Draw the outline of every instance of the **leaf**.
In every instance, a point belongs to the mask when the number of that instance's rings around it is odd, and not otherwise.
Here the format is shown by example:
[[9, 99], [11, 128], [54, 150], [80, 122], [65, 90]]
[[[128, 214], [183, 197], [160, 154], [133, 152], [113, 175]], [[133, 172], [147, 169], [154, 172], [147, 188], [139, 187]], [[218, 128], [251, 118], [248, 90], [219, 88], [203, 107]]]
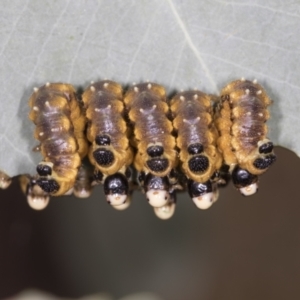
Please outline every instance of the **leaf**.
[[38, 143], [33, 138], [34, 125], [28, 119], [29, 108], [27, 103], [34, 86], [39, 86], [48, 81], [59, 82], [69, 82], [77, 86], [86, 86], [90, 80], [110, 78], [127, 85], [134, 81], [150, 80], [165, 85], [168, 92], [195, 87], [209, 93], [217, 93], [227, 83], [242, 76], [251, 79], [256, 78], [266, 89], [274, 101], [271, 110], [272, 117], [269, 123], [269, 137], [277, 144], [288, 148], [300, 154], [300, 135], [297, 131], [300, 127], [300, 103], [297, 99], [300, 88], [300, 65], [299, 58], [300, 46], [298, 34], [300, 30], [300, 3], [293, 1], [203, 1], [193, 0], [181, 1], [177, 0], [153, 1], [67, 1], [62, 0], [52, 1], [27, 0], [21, 3], [16, 0], [3, 0], [0, 15], [0, 60], [1, 64], [0, 77], [2, 84], [1, 94], [2, 114], [0, 122], [0, 145], [1, 149], [0, 168], [11, 176], [23, 173], [35, 173], [35, 166], [42, 159], [40, 155], [30, 150]]

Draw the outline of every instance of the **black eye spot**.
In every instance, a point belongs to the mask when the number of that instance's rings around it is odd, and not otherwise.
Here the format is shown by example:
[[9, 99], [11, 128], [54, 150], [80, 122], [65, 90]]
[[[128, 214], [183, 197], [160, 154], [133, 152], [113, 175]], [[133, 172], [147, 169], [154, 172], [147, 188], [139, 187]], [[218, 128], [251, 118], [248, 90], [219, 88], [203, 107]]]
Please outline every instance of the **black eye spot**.
[[199, 143], [195, 143], [190, 145], [189, 144], [187, 151], [188, 149], [188, 153], [192, 155], [197, 154], [199, 154], [203, 152], [203, 145]]
[[273, 150], [273, 143], [271, 142], [267, 142], [269, 143], [266, 143], [260, 146], [259, 149], [259, 153], [267, 154], [272, 152]]
[[111, 141], [110, 137], [107, 135], [97, 135], [95, 139], [95, 142], [96, 144], [101, 146], [110, 145]]
[[167, 200], [167, 196], [165, 196], [165, 200]]
[[202, 155], [198, 155], [200, 156], [196, 156], [190, 159], [188, 163], [189, 169], [194, 173], [202, 173], [206, 171], [208, 169], [209, 165], [209, 161], [207, 157]]
[[168, 159], [152, 159], [147, 161], [147, 165], [151, 171], [152, 170], [153, 172], [157, 172], [157, 173], [165, 171], [168, 167], [169, 166], [169, 162]]
[[99, 148], [93, 152], [93, 156], [97, 163], [101, 166], [106, 167], [110, 166], [113, 162], [114, 160], [114, 156], [112, 152], [108, 150], [101, 148]]
[[36, 180], [36, 182], [41, 188], [43, 190], [47, 193], [53, 193], [58, 191], [59, 189], [59, 184], [53, 179], [42, 179], [40, 178]]
[[162, 146], [154, 145], [156, 146], [151, 146], [147, 148], [147, 154], [151, 157], [157, 157], [161, 156], [164, 152], [164, 148]]
[[41, 176], [45, 176], [53, 174], [52, 173], [52, 168], [50, 166], [41, 164], [38, 164], [36, 169], [38, 174]]
[[263, 158], [259, 158], [255, 160], [253, 164], [256, 168], [261, 170], [266, 169], [273, 163], [276, 161], [276, 156], [274, 155], [269, 155]]

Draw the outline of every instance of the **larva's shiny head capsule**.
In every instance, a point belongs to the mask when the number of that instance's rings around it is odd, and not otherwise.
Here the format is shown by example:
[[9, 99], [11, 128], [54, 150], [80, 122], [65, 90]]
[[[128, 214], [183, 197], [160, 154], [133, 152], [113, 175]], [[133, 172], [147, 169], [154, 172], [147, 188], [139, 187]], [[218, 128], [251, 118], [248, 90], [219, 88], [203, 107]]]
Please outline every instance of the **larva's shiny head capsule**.
[[232, 172], [232, 179], [233, 183], [235, 186], [243, 195], [248, 196], [252, 195], [256, 193], [258, 188], [258, 178], [257, 176], [250, 173], [246, 170], [242, 169], [241, 168], [237, 166]]
[[213, 188], [212, 184], [210, 180], [204, 183], [200, 183], [189, 179], [188, 182], [188, 192], [193, 201], [198, 208], [203, 209], [208, 209], [217, 199], [217, 194], [213, 192]]
[[123, 205], [126, 201], [129, 189], [129, 185], [126, 176], [120, 173], [116, 173], [116, 174], [108, 176], [106, 178], [104, 181], [104, 194], [105, 192], [107, 202], [113, 206], [116, 206]]
[[167, 176], [163, 177], [159, 177], [154, 175], [150, 173], [149, 173], [145, 176], [144, 181], [144, 185], [143, 183], [145, 193], [150, 205], [154, 207], [161, 207], [165, 205], [166, 205], [169, 200], [170, 196], [168, 191], [170, 186], [169, 181]]
[[173, 193], [170, 193], [170, 198], [166, 205], [165, 205], [161, 207], [154, 207], [154, 211], [156, 216], [161, 219], [164, 220], [170, 219], [174, 214], [176, 206], [176, 196], [175, 192], [171, 192]]

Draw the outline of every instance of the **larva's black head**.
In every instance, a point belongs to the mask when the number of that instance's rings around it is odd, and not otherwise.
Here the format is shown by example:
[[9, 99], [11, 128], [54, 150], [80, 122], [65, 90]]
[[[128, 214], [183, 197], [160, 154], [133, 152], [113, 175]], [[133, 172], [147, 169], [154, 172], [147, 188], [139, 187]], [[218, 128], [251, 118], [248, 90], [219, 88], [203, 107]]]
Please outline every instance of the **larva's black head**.
[[167, 176], [163, 177], [156, 176], [151, 174], [152, 173], [148, 173], [144, 178], [144, 184], [143, 186], [149, 202], [153, 207], [161, 207], [165, 205], [168, 202], [169, 198], [169, 194], [170, 184]]
[[96, 161], [99, 165], [103, 167], [107, 167], [111, 165], [114, 161], [114, 154], [109, 150], [103, 148], [99, 148], [93, 152], [93, 156]]
[[203, 155], [198, 155], [193, 157], [189, 160], [188, 164], [190, 171], [194, 173], [203, 173], [208, 169], [209, 165], [209, 161], [207, 157]]
[[192, 155], [197, 154], [199, 154], [203, 152], [203, 145], [199, 143], [195, 143], [190, 145], [189, 144], [187, 151], [188, 149], [188, 153]]
[[104, 186], [104, 192], [106, 196], [107, 200], [107, 202], [113, 206], [123, 205], [126, 201], [129, 190], [129, 184], [127, 179], [124, 175], [120, 173], [116, 173], [105, 178], [103, 186]]
[[169, 181], [167, 176], [163, 177], [156, 176], [150, 173], [148, 173], [144, 178], [144, 185], [145, 191], [147, 191], [151, 189], [166, 190], [169, 188]]
[[205, 183], [200, 183], [193, 180], [189, 179], [187, 184], [188, 186], [188, 192], [191, 198], [198, 197], [204, 195], [204, 194], [212, 192], [212, 185], [210, 181], [208, 181]]
[[210, 180], [204, 183], [200, 183], [193, 180], [189, 179], [187, 184], [188, 186], [188, 192], [193, 201], [198, 208], [202, 209], [206, 209], [210, 207], [213, 203], [216, 200], [213, 192], [213, 188], [212, 184]]
[[110, 145], [111, 141], [110, 137], [107, 135], [97, 135], [95, 139], [95, 143], [100, 146]]
[[58, 191], [60, 187], [56, 180], [52, 179], [46, 179], [40, 178], [36, 180], [36, 184], [44, 191], [49, 194], [50, 194], [54, 193]]
[[274, 147], [272, 142], [268, 142], [264, 144], [259, 147], [259, 153], [263, 154], [267, 154], [272, 152], [273, 151], [273, 147]]
[[41, 176], [47, 176], [52, 174], [52, 169], [49, 165], [40, 163], [41, 164], [38, 164], [36, 169], [38, 174]]
[[273, 154], [272, 154], [256, 159], [253, 163], [253, 164], [257, 169], [262, 170], [266, 169], [272, 164], [276, 161], [276, 156]]
[[153, 145], [155, 146], [151, 146], [147, 148], [147, 154], [151, 157], [157, 157], [161, 156], [164, 152], [164, 148], [162, 146], [158, 145]]
[[258, 178], [257, 176], [250, 173], [246, 170], [242, 169], [241, 168], [237, 166], [232, 172], [231, 177], [232, 175], [232, 180], [235, 187], [239, 189], [242, 194], [246, 196], [256, 193], [258, 187], [257, 182], [258, 182]]
[[150, 170], [156, 173], [161, 173], [165, 171], [169, 166], [169, 162], [168, 159], [164, 158], [154, 158], [147, 161], [147, 165]]

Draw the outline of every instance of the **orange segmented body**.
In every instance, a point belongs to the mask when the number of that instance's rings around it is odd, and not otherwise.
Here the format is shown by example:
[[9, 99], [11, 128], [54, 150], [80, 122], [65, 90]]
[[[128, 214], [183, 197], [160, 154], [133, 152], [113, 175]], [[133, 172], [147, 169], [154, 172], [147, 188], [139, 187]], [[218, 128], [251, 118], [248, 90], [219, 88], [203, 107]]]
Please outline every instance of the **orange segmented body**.
[[85, 118], [79, 105], [76, 95], [76, 91], [72, 85], [60, 83], [49, 83], [39, 88], [35, 88], [34, 92], [30, 98], [29, 103], [31, 110], [29, 116], [36, 126], [34, 137], [41, 142], [39, 148], [44, 158], [42, 162], [36, 167], [39, 175], [36, 182], [44, 191], [52, 195], [57, 196], [64, 194], [73, 187], [82, 158], [87, 154], [87, 142], [84, 134], [85, 122]]
[[170, 172], [177, 164], [177, 154], [175, 150], [175, 139], [172, 135], [173, 128], [172, 123], [167, 116], [169, 109], [166, 99], [166, 93], [163, 87], [154, 83], [143, 83], [131, 87], [126, 94], [124, 100], [128, 113], [129, 118], [134, 128], [134, 142], [137, 152], [134, 162], [136, 169], [140, 172], [150, 173], [159, 177], [167, 176]]
[[173, 117], [173, 125], [177, 133], [176, 143], [180, 151], [179, 155], [182, 169], [185, 175], [195, 181], [203, 183], [210, 179], [215, 172], [218, 171], [222, 163], [222, 159], [216, 145], [218, 134], [213, 122], [212, 115], [212, 109], [211, 100], [209, 96], [199, 91], [186, 91], [177, 94], [171, 101], [170, 105]]
[[88, 121], [87, 138], [92, 144], [89, 151], [89, 158], [91, 162], [99, 171], [105, 175], [111, 175], [123, 170], [125, 173], [125, 168], [131, 164], [133, 159], [133, 153], [129, 142], [127, 125], [124, 119], [123, 91], [121, 85], [112, 81], [105, 80], [91, 84], [84, 92], [82, 98], [86, 112], [86, 117]]
[[[267, 136], [268, 129], [266, 123], [270, 116], [269, 115], [268, 106], [272, 103], [266, 92], [256, 81], [242, 80], [233, 81], [221, 90], [221, 100], [217, 108], [215, 120], [220, 134], [218, 141], [218, 146], [224, 157], [225, 164], [229, 165], [231, 172], [237, 166], [253, 177], [253, 182], [257, 180], [255, 176], [264, 173], [268, 168], [276, 159], [273, 149], [273, 145]], [[232, 174], [234, 183], [236, 174]]]

